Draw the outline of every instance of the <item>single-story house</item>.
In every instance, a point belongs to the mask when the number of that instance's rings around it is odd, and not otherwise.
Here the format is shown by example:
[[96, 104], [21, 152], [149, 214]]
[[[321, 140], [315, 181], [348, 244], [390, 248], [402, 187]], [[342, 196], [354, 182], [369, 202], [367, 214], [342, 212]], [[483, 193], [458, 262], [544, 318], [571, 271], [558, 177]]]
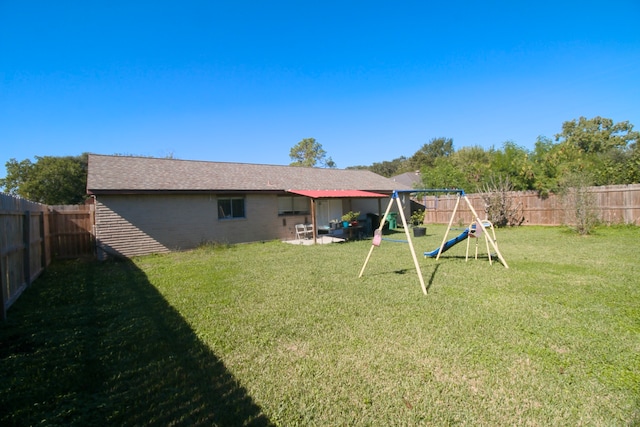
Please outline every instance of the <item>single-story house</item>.
[[89, 154], [88, 162], [87, 193], [95, 199], [95, 232], [99, 257], [103, 258], [108, 255], [130, 256], [190, 249], [207, 242], [236, 243], [258, 241], [296, 239], [295, 224], [313, 224], [313, 237], [331, 228], [334, 221], [349, 211], [359, 211], [364, 220], [368, 214], [383, 216], [393, 190], [408, 189], [389, 179], [365, 170], [347, 170], [252, 164], [101, 155]]

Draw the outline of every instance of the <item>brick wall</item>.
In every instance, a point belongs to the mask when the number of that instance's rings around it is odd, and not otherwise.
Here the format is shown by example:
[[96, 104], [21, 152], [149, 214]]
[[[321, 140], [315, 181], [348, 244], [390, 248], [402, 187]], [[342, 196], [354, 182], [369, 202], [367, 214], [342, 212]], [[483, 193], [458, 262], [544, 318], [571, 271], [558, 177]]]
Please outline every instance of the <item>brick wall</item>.
[[250, 194], [245, 196], [245, 218], [229, 219], [218, 219], [218, 199], [216, 194], [204, 194], [200, 195], [101, 195], [96, 198], [96, 238], [98, 245], [98, 256], [102, 258], [108, 254], [131, 256], [191, 249], [205, 242], [235, 243], [295, 238], [294, 224], [311, 221], [310, 215], [292, 216], [278, 216], [277, 203], [277, 196], [272, 194]]

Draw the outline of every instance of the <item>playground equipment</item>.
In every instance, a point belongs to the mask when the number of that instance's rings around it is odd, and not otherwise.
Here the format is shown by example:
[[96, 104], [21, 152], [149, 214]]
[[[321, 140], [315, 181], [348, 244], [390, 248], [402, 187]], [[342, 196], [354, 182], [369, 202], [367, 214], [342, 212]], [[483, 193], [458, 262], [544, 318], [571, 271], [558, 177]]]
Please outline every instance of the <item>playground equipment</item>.
[[397, 201], [398, 208], [407, 239], [406, 243], [408, 243], [423, 292], [426, 296], [427, 292], [423, 277], [421, 272], [419, 263], [412, 243], [406, 218], [400, 197], [399, 198], [399, 193], [405, 193], [418, 192], [421, 190], [408, 190], [406, 191], [394, 190], [384, 215], [377, 230], [375, 230], [372, 245], [358, 277], [362, 277], [363, 273], [375, 247], [380, 245], [382, 238], [382, 231], [385, 221], [388, 221], [389, 212], [394, 201]]
[[[491, 264], [491, 254], [489, 250], [489, 244], [491, 245], [499, 259], [505, 268], [509, 268], [507, 263], [500, 252], [496, 242], [495, 231], [492, 224], [486, 220], [481, 220], [463, 190], [456, 190], [457, 195], [457, 199], [448, 224], [447, 230], [439, 247], [435, 256], [437, 261], [442, 253], [461, 241], [469, 237], [470, 230], [473, 228], [473, 237], [478, 237], [483, 233], [487, 244], [487, 251], [489, 254], [489, 259]], [[475, 221], [459, 236], [447, 242], [448, 235], [459, 206], [460, 198], [464, 198], [465, 202], [472, 213]], [[489, 238], [487, 234], [487, 227], [490, 226], [493, 235], [493, 239]], [[425, 252], [425, 257], [433, 257], [434, 250], [430, 252]], [[468, 258], [468, 244], [467, 246], [467, 260]], [[477, 246], [476, 248], [476, 259], [477, 257]]]
[[[435, 189], [422, 189], [418, 190], [394, 190], [384, 215], [378, 229], [374, 231], [374, 236], [370, 250], [358, 277], [362, 276], [375, 247], [380, 246], [382, 240], [388, 240], [382, 238], [382, 231], [385, 221], [388, 221], [389, 212], [395, 200], [397, 202], [398, 208], [407, 240], [402, 242], [408, 244], [416, 269], [423, 293], [426, 295], [427, 291], [417, 257], [412, 243], [410, 234], [401, 200], [399, 196], [402, 193], [457, 193], [457, 198], [456, 203], [449, 222], [445, 235], [441, 244], [436, 250], [429, 252], [425, 252], [425, 257], [435, 257], [437, 261], [441, 254], [456, 244], [470, 237], [480, 237], [480, 235], [484, 235], [489, 255], [489, 260], [491, 263], [491, 254], [489, 250], [489, 245], [491, 245], [502, 263], [507, 269], [508, 267], [497, 246], [493, 226], [489, 221], [480, 219], [463, 190]], [[460, 198], [464, 198], [474, 217], [474, 222], [462, 233], [453, 239], [446, 241], [460, 202]], [[487, 232], [488, 226], [491, 230], [493, 235], [493, 239], [488, 237]], [[469, 241], [467, 241], [467, 258], [468, 260]], [[476, 242], [476, 260], [478, 250]]]
[[[469, 256], [470, 242], [471, 238], [476, 238], [475, 257], [476, 260], [478, 257], [478, 245], [480, 237], [484, 236], [486, 245], [486, 248], [490, 264], [492, 264], [492, 256], [489, 247], [489, 240], [491, 237], [486, 233], [482, 231], [483, 229], [473, 222], [459, 235], [450, 240], [446, 241], [443, 245], [429, 252], [425, 252], [423, 256], [433, 258], [446, 251], [457, 244], [467, 239], [467, 241], [465, 261], [468, 261]], [[497, 240], [495, 234], [495, 230], [492, 223], [486, 219], [481, 222], [485, 229], [490, 229], [492, 234], [493, 242], [497, 244]]]
[[[494, 242], [497, 248], [497, 240], [495, 234], [495, 230], [492, 223], [485, 219], [482, 223], [485, 230], [490, 229], [493, 235], [490, 237], [487, 232], [482, 233], [482, 228], [477, 227], [475, 223], [471, 224], [469, 228], [469, 236], [475, 238], [476, 245], [475, 248], [475, 258], [477, 261], [478, 255], [478, 245], [481, 234], [485, 237], [486, 248], [489, 261], [490, 265], [492, 265], [492, 255], [489, 248], [489, 239], [492, 237]], [[470, 239], [467, 242], [466, 254], [465, 261], [467, 261], [469, 253]]]

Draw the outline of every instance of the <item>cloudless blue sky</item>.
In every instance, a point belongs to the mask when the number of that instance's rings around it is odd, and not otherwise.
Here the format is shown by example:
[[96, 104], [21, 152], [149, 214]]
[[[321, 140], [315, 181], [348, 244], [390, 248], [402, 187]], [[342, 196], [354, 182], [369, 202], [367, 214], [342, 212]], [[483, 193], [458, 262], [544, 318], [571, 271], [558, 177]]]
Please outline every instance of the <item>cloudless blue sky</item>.
[[78, 155], [82, 153], [125, 154], [199, 160], [289, 165], [289, 150], [303, 138], [315, 137], [340, 168], [408, 157], [434, 137], [452, 137], [455, 149], [474, 145], [500, 148], [507, 140], [531, 150], [539, 135], [553, 138], [566, 120], [598, 116], [630, 122], [640, 130], [640, 1], [392, 1], [223, 1], [159, 0], [65, 1], [0, 0], [0, 161], [32, 159], [36, 156]]

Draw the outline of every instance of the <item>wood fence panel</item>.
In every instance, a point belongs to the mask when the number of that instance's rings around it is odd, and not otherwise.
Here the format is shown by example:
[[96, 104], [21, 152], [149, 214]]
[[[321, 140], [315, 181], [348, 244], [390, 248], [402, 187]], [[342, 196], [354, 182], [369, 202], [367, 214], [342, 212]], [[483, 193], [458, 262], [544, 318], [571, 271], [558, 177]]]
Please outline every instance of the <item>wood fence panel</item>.
[[640, 184], [623, 186], [610, 186], [598, 187], [594, 189], [599, 216], [603, 222], [610, 224], [623, 223], [631, 223], [640, 224]]
[[28, 253], [29, 269], [25, 271], [29, 274], [28, 279], [29, 283], [33, 282], [37, 277], [46, 267], [46, 257], [44, 256], [46, 252], [44, 230], [44, 223], [46, 219], [46, 212], [32, 212], [25, 216], [29, 223], [28, 227], [29, 232], [28, 237], [25, 241], [28, 245]]
[[52, 253], [55, 258], [76, 258], [90, 256], [94, 256], [95, 248], [93, 231], [94, 213], [94, 205], [78, 205], [76, 206], [50, 206], [49, 224], [52, 248]]
[[17, 299], [28, 286], [44, 269], [46, 265], [46, 250], [44, 230], [44, 219], [46, 215], [46, 206], [1, 193], [0, 198], [0, 256], [1, 298], [0, 315], [2, 319], [6, 318], [6, 311]]
[[0, 211], [0, 229], [1, 233], [0, 240], [0, 263], [2, 291], [2, 302], [1, 313], [3, 320], [5, 317], [6, 309], [15, 301], [26, 285], [26, 281], [24, 277], [25, 268], [23, 255], [25, 247], [22, 242], [24, 226], [23, 225], [24, 216], [22, 213], [6, 211]]
[[[607, 224], [619, 224], [619, 223], [640, 225], [640, 184], [632, 184], [628, 185], [622, 185], [595, 187], [589, 189], [595, 198], [594, 206], [599, 219]], [[536, 192], [513, 192], [509, 194], [513, 202], [520, 205], [525, 219], [523, 225], [561, 225], [565, 223], [565, 217], [566, 209], [561, 198], [553, 194], [544, 198], [540, 197]], [[425, 218], [425, 223], [432, 223], [447, 224], [451, 218], [456, 199], [456, 195], [440, 195], [438, 196], [428, 196], [419, 202], [426, 203]], [[460, 224], [469, 224], [472, 220], [471, 215], [465, 203], [461, 203], [453, 223]], [[467, 196], [479, 216], [483, 217], [486, 211], [481, 194], [468, 194]]]
[[54, 258], [75, 258], [95, 255], [93, 232], [93, 205], [65, 206], [48, 206], [33, 202], [6, 194], [0, 194], [0, 318], [6, 318], [6, 311], [18, 298], [22, 293], [44, 270]]
[[45, 211], [43, 219], [43, 233], [44, 245], [43, 264], [45, 267], [49, 265], [53, 259], [52, 252], [51, 248], [52, 240], [50, 233], [50, 219], [49, 221], [50, 213]]
[[548, 197], [542, 198], [535, 192], [513, 192], [511, 194], [515, 202], [521, 204], [522, 209], [522, 213], [524, 217], [524, 225], [559, 225], [563, 223], [564, 211], [557, 196], [553, 195]]

